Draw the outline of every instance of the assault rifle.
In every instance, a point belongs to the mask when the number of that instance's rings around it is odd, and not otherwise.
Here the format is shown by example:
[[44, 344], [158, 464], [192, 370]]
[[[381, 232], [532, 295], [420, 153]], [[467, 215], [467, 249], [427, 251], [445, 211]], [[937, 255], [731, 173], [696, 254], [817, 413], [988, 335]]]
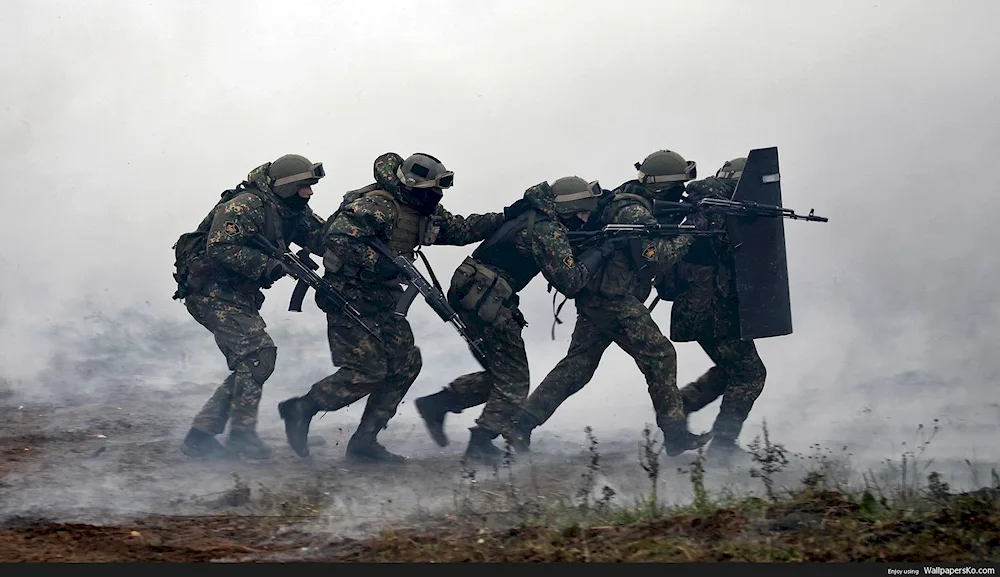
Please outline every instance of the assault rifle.
[[279, 261], [289, 276], [299, 281], [296, 286], [290, 302], [289, 311], [300, 312], [303, 298], [308, 287], [313, 288], [321, 297], [335, 305], [339, 311], [358, 324], [378, 341], [382, 341], [380, 335], [370, 326], [365, 322], [360, 312], [327, 280], [315, 274], [319, 267], [309, 256], [309, 251], [305, 249], [300, 250], [298, 256], [290, 250], [282, 251], [264, 237], [258, 235], [249, 242], [266, 254]]
[[571, 245], [575, 248], [580, 248], [595, 244], [603, 240], [616, 238], [627, 239], [635, 239], [649, 237], [689, 236], [716, 236], [724, 233], [724, 230], [702, 230], [692, 225], [652, 224], [609, 224], [592, 231], [572, 231], [568, 233]]
[[[401, 269], [409, 284], [397, 303], [393, 313], [400, 316], [406, 316], [409, 308], [418, 293], [424, 297], [425, 301], [442, 320], [451, 324], [468, 345], [477, 361], [484, 369], [488, 369], [487, 359], [483, 347], [482, 338], [473, 339], [469, 333], [467, 326], [448, 302], [446, 296], [440, 288], [429, 283], [411, 261], [404, 256], [395, 252], [377, 238], [367, 243], [383, 256], [389, 259]], [[501, 397], [516, 408], [537, 419], [538, 417], [526, 409], [519, 400], [492, 383], [493, 390]], [[417, 252], [423, 259], [433, 279], [433, 272], [422, 253]], [[436, 278], [433, 283], [438, 284]]]
[[724, 215], [726, 220], [726, 231], [734, 249], [743, 244], [742, 236], [739, 231], [739, 220], [743, 218], [750, 219], [761, 218], [782, 218], [820, 222], [828, 222], [828, 218], [816, 215], [812, 208], [807, 215], [799, 215], [793, 210], [774, 205], [762, 204], [750, 200], [745, 202], [708, 197], [692, 202], [681, 202], [657, 200], [653, 200], [653, 210], [656, 215], [676, 213], [689, 214], [696, 212], [701, 212], [707, 215], [715, 213]]
[[394, 313], [400, 316], [406, 316], [409, 308], [418, 293], [423, 296], [425, 301], [436, 314], [444, 321], [451, 324], [467, 343], [479, 363], [486, 368], [486, 357], [482, 345], [482, 339], [473, 339], [469, 333], [467, 327], [458, 314], [449, 304], [445, 295], [440, 289], [430, 284], [412, 262], [404, 256], [395, 252], [378, 239], [368, 241], [368, 244], [386, 258], [390, 260], [400, 269], [407, 280], [408, 286], [397, 303]]

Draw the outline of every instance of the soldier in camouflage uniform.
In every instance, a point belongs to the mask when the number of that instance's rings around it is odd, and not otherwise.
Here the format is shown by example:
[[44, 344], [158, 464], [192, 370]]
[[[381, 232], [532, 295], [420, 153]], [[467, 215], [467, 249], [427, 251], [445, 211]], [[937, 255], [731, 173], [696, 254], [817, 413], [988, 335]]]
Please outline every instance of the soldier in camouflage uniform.
[[518, 451], [526, 449], [514, 423], [518, 410], [528, 394], [530, 385], [528, 361], [521, 334], [526, 322], [518, 307], [520, 291], [540, 273], [553, 286], [566, 295], [573, 296], [603, 267], [605, 258], [610, 252], [604, 247], [592, 248], [575, 259], [567, 234], [569, 230], [579, 229], [597, 206], [603, 192], [599, 185], [574, 176], [558, 179], [551, 186], [544, 182], [529, 188], [522, 199], [505, 209], [505, 225], [475, 250], [455, 271], [447, 298], [475, 337], [480, 337], [487, 357], [485, 370], [459, 377], [438, 393], [417, 399], [416, 406], [434, 440], [441, 446], [449, 444], [443, 428], [445, 415], [486, 403], [473, 428], [465, 455], [469, 460], [495, 465], [504, 454], [491, 440], [502, 434]]
[[[628, 251], [618, 250], [603, 269], [576, 297], [577, 320], [567, 356], [558, 363], [530, 396], [518, 421], [521, 435], [528, 439], [532, 430], [548, 420], [561, 403], [588, 383], [593, 376], [604, 352], [612, 342], [617, 343], [634, 360], [645, 377], [659, 427], [664, 432], [664, 447], [670, 456], [705, 445], [710, 435], [694, 435], [687, 430], [681, 399], [676, 383], [676, 355], [673, 345], [662, 333], [644, 305], [644, 300], [651, 293], [653, 273], [670, 269], [686, 251], [692, 240], [691, 236], [643, 240]], [[672, 199], [675, 189], [694, 176], [695, 165], [671, 151], [661, 151], [649, 156], [639, 168], [639, 180], [627, 183], [603, 200], [597, 214], [585, 228], [598, 228], [606, 224], [653, 224], [657, 222], [646, 194]]]
[[[268, 288], [285, 273], [280, 263], [247, 243], [260, 234], [276, 247], [287, 249], [290, 241], [304, 248], [318, 249], [321, 245], [320, 231], [324, 221], [307, 206], [314, 185], [325, 175], [322, 166], [298, 155], [287, 155], [253, 170], [237, 188], [224, 192], [221, 199], [194, 232], [182, 235], [175, 246], [178, 288], [175, 299], [182, 299], [190, 314], [212, 333], [232, 372], [196, 416], [182, 446], [182, 451], [191, 457], [241, 455], [258, 459], [268, 459], [274, 451], [256, 435], [258, 408], [263, 385], [274, 369], [277, 349], [259, 312], [265, 297], [261, 289]], [[230, 433], [225, 447], [214, 437], [225, 430], [228, 421]]]
[[[721, 396], [722, 400], [720, 410], [712, 428], [712, 440], [706, 455], [726, 459], [742, 452], [736, 441], [755, 401], [762, 392], [767, 372], [752, 340], [741, 340], [737, 294], [734, 276], [735, 265], [726, 238], [714, 239], [699, 237], [676, 267], [676, 287], [656, 285], [659, 292], [675, 292], [671, 314], [670, 338], [675, 342], [697, 341], [714, 364], [704, 375], [681, 389], [685, 415], [700, 410]], [[727, 161], [715, 176], [689, 183], [687, 187], [688, 199], [692, 201], [708, 197], [731, 199], [746, 162], [746, 157]]]
[[434, 156], [416, 153], [405, 160], [393, 152], [378, 157], [374, 165], [375, 184], [347, 193], [344, 204], [327, 221], [324, 231], [324, 275], [362, 314], [370, 326], [376, 326], [382, 343], [317, 296], [317, 305], [327, 313], [329, 347], [337, 372], [315, 383], [306, 395], [285, 400], [278, 405], [290, 446], [302, 457], [309, 455], [308, 432], [312, 417], [320, 411], [336, 411], [368, 395], [367, 404], [358, 428], [347, 445], [348, 458], [388, 462], [404, 461], [404, 457], [389, 452], [375, 438], [397, 411], [397, 407], [421, 370], [422, 360], [407, 319], [392, 311], [402, 293], [400, 273], [396, 265], [366, 244], [366, 239], [378, 239], [412, 260], [418, 247], [429, 245], [468, 245], [490, 237], [503, 223], [503, 213], [463, 216], [453, 215], [439, 204], [443, 189], [452, 186], [453, 176]]

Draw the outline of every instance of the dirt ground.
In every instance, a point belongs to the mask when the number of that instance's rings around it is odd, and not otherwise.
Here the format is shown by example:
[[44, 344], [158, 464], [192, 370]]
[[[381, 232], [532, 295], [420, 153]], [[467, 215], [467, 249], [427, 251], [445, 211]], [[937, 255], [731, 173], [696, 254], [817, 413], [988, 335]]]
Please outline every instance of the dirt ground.
[[[388, 446], [412, 456], [405, 465], [384, 467], [346, 462], [342, 451], [355, 424], [353, 418], [336, 414], [313, 421], [318, 444], [307, 459], [298, 458], [286, 445], [279, 420], [262, 418], [261, 436], [276, 449], [274, 458], [265, 462], [245, 461], [211, 462], [189, 459], [178, 448], [196, 405], [211, 392], [211, 385], [183, 383], [171, 391], [152, 393], [120, 384], [110, 387], [105, 402], [95, 403], [88, 397], [55, 404], [29, 403], [8, 390], [0, 393], [0, 561], [176, 561], [306, 559], [319, 550], [332, 559], [387, 530], [416, 530], [437, 527], [478, 531], [518, 522], [508, 510], [519, 499], [510, 492], [531, 493], [534, 502], [572, 497], [588, 462], [584, 434], [579, 441], [543, 443], [531, 463], [518, 463], [502, 470], [476, 471], [462, 467], [463, 438], [442, 451], [429, 440], [420, 422], [395, 422], [379, 437]], [[642, 493], [649, 482], [638, 465], [634, 443], [605, 446], [604, 464], [622, 469], [604, 480], [623, 496]]]
[[[584, 488], [595, 502], [609, 489], [616, 504], [630, 505], [653, 487], [639, 460], [639, 434], [590, 445], [582, 432], [574, 439], [538, 434], [531, 458], [494, 470], [471, 471], [460, 463], [464, 437], [443, 450], [432, 444], [420, 423], [399, 416], [379, 438], [388, 446], [412, 457], [405, 465], [382, 467], [345, 462], [342, 452], [357, 418], [336, 413], [313, 421], [317, 443], [310, 458], [300, 459], [288, 448], [278, 419], [262, 419], [261, 436], [277, 449], [271, 461], [207, 462], [186, 458], [178, 449], [193, 410], [211, 391], [211, 385], [182, 383], [167, 391], [152, 391], [112, 382], [102, 403], [89, 394], [57, 403], [31, 403], [11, 391], [0, 391], [0, 562], [215, 561], [552, 561], [831, 560], [983, 559], [1000, 553], [1000, 517], [995, 509], [963, 517], [959, 524], [978, 523], [983, 531], [972, 533], [931, 519], [898, 524], [844, 516], [850, 506], [838, 498], [762, 519], [738, 508], [660, 519], [579, 527], [566, 518], [546, 518], [547, 512], [579, 499]], [[657, 489], [661, 501], [691, 503], [690, 455], [671, 459], [660, 455]], [[711, 491], [751, 492], [761, 488], [748, 474], [748, 465], [705, 472], [705, 485]], [[801, 469], [793, 469], [782, 482], [801, 480]], [[928, 523], [933, 531], [914, 530], [913, 522]]]

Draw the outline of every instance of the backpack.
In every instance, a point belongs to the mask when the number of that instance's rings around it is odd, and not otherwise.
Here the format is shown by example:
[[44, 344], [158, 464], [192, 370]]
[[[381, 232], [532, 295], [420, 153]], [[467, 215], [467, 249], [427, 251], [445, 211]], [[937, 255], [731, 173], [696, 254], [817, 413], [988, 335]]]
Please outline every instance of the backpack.
[[182, 234], [171, 248], [175, 251], [175, 270], [173, 277], [177, 284], [177, 289], [171, 299], [181, 300], [187, 297], [190, 293], [189, 279], [190, 275], [190, 265], [194, 259], [203, 255], [206, 251], [208, 233], [211, 227], [212, 221], [218, 208], [244, 192], [250, 192], [262, 197], [255, 188], [247, 187], [248, 182], [243, 182], [235, 188], [224, 191], [221, 195], [219, 200], [195, 231]]

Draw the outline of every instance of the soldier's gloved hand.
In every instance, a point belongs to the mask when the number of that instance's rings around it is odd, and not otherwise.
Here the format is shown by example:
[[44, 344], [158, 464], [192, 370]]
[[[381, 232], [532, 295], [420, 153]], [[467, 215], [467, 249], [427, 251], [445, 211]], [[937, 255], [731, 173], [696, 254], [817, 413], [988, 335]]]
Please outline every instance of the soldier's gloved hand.
[[608, 258], [616, 252], [625, 248], [628, 246], [629, 240], [627, 237], [611, 237], [596, 248], [601, 253], [604, 258]]
[[265, 266], [264, 272], [261, 276], [262, 285], [269, 288], [273, 283], [281, 278], [286, 274], [281, 262], [276, 259], [269, 258]]
[[687, 224], [694, 226], [696, 230], [703, 231], [708, 230], [710, 225], [709, 221], [705, 213], [701, 211], [691, 212], [687, 218]]
[[591, 275], [595, 275], [603, 269], [606, 260], [619, 250], [627, 246], [628, 240], [620, 237], [607, 239], [601, 244], [587, 250], [579, 256], [578, 261], [584, 264], [587, 268]]

